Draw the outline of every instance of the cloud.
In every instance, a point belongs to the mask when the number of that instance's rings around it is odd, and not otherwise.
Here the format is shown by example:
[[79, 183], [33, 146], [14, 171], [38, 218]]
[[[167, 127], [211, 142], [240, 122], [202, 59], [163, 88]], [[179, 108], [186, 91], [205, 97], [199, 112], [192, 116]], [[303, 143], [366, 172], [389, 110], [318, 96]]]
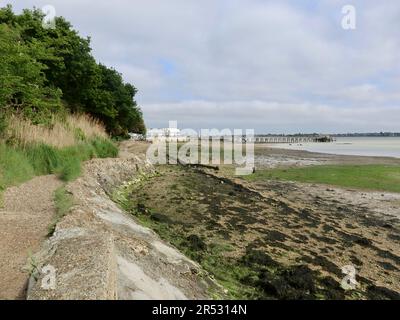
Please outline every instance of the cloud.
[[[353, 4], [357, 11], [357, 30], [346, 31], [341, 28], [342, 6], [348, 4], [347, 0], [328, 1], [288, 0], [146, 0], [117, 0], [113, 1], [75, 0], [50, 0], [59, 14], [65, 16], [82, 34], [91, 36], [95, 55], [98, 60], [116, 68], [139, 89], [138, 100], [142, 106], [148, 126], [154, 127], [168, 122], [170, 114], [182, 118], [182, 126], [187, 126], [200, 113], [196, 123], [204, 128], [215, 123], [214, 114], [223, 109], [226, 116], [218, 118], [218, 127], [269, 127], [284, 130], [315, 131], [326, 128], [320, 123], [327, 123], [333, 131], [336, 126], [348, 131], [377, 126], [398, 130], [390, 115], [380, 111], [389, 110], [396, 111], [400, 106], [400, 2], [387, 0], [354, 0]], [[9, 1], [18, 8], [45, 5], [49, 0]], [[279, 119], [269, 116], [265, 118], [243, 116], [247, 107], [260, 117], [270, 112], [273, 105], [277, 114], [286, 114]], [[301, 127], [292, 120], [301, 115]], [[375, 123], [372, 115], [378, 114], [380, 121]], [[228, 115], [226, 108], [239, 109]], [[184, 108], [189, 105], [197, 108]]]
[[[376, 107], [357, 107], [349, 108], [318, 104], [304, 103], [287, 103], [256, 101], [248, 101], [214, 102], [197, 100], [175, 103], [149, 104], [145, 106], [144, 111], [146, 120], [155, 127], [168, 127], [168, 121], [177, 121], [180, 128], [191, 128], [196, 130], [209, 128], [254, 129], [258, 133], [309, 133], [320, 132], [331, 133], [395, 131], [400, 121], [400, 108], [396, 106]], [[221, 127], [221, 123], [227, 125]]]

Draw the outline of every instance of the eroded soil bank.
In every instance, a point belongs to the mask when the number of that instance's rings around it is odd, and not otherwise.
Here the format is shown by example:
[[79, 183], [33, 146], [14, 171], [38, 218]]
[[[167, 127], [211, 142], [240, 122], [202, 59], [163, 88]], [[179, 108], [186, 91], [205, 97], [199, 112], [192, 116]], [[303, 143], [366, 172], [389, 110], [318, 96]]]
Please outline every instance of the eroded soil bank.
[[[179, 166], [159, 166], [157, 174], [120, 190], [120, 202], [126, 210], [137, 217], [142, 224], [150, 227], [213, 275], [227, 290], [228, 296], [232, 298], [279, 299], [400, 299], [400, 229], [399, 220], [393, 216], [384, 216], [374, 210], [374, 206], [368, 207], [332, 196], [334, 189], [318, 192], [296, 183], [272, 181], [260, 183], [236, 182], [204, 172]], [[356, 268], [357, 287], [353, 290], [342, 290], [341, 283], [343, 277], [342, 268], [349, 264]]]

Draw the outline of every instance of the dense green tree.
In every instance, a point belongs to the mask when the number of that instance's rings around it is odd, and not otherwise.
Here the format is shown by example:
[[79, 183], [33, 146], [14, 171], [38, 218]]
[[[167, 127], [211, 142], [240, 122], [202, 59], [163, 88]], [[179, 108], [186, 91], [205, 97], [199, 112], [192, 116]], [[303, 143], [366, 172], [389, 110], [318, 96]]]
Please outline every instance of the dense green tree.
[[[26, 116], [37, 122], [46, 117], [43, 116], [62, 110], [61, 105], [72, 112], [86, 112], [103, 121], [111, 135], [126, 136], [128, 132], [145, 133], [145, 128], [141, 111], [134, 99], [137, 91], [135, 87], [130, 84], [124, 82], [122, 76], [115, 70], [97, 63], [91, 53], [90, 40], [82, 38], [72, 27], [70, 23], [60, 16], [56, 20], [56, 29], [47, 29], [42, 27], [43, 15], [39, 10], [24, 10], [22, 14], [16, 16], [12, 11], [12, 7], [0, 8], [0, 52], [1, 56], [0, 67], [0, 108], [4, 109], [22, 110]], [[60, 104], [60, 97], [64, 103]]]
[[143, 124], [142, 114], [135, 101], [134, 102], [134, 97], [137, 91], [131, 84], [126, 84], [124, 83], [121, 75], [116, 70], [108, 68], [103, 65], [99, 65], [101, 72], [101, 76], [102, 82], [97, 97], [97, 101], [94, 101], [94, 105], [101, 110], [98, 116], [103, 119], [104, 122], [108, 124], [108, 129], [118, 135], [127, 135], [128, 132], [144, 132], [145, 128]]
[[53, 86], [49, 85], [45, 77], [44, 72], [48, 67], [39, 60], [44, 58], [51, 59], [51, 56], [44, 46], [39, 41], [33, 41], [27, 44], [22, 38], [18, 28], [13, 28], [4, 24], [0, 24], [0, 104], [1, 112], [15, 112], [23, 114], [33, 120], [33, 122], [47, 122], [51, 117], [51, 113], [56, 112], [61, 108], [60, 98], [61, 96], [61, 91]]

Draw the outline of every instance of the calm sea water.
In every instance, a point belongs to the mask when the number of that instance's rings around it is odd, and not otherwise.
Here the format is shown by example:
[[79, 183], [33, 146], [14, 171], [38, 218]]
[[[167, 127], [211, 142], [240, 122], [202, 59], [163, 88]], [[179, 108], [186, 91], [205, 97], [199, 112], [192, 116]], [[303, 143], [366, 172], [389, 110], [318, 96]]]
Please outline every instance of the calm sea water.
[[314, 152], [334, 154], [347, 155], [375, 156], [386, 157], [393, 157], [400, 158], [400, 137], [344, 137], [340, 138], [336, 138], [337, 141], [330, 143], [314, 143], [292, 144], [293, 145], [285, 144], [274, 144], [273, 147], [297, 150], [304, 150]]

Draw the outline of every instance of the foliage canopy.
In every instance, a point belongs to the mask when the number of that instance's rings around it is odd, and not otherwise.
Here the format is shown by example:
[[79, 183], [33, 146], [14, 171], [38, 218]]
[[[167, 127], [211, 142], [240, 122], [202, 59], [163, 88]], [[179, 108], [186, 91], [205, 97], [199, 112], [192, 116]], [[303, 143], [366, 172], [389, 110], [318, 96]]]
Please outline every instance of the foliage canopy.
[[97, 62], [91, 53], [90, 40], [82, 38], [63, 17], [56, 17], [56, 27], [52, 29], [42, 27], [43, 15], [39, 10], [25, 10], [19, 15], [13, 13], [11, 6], [0, 8], [0, 114], [17, 113], [29, 119], [36, 124], [48, 124], [54, 113], [77, 112], [87, 113], [102, 121], [111, 135], [118, 136], [126, 136], [128, 132], [145, 133], [145, 127], [141, 111], [134, 99], [138, 90], [132, 85], [125, 83], [120, 73]]

